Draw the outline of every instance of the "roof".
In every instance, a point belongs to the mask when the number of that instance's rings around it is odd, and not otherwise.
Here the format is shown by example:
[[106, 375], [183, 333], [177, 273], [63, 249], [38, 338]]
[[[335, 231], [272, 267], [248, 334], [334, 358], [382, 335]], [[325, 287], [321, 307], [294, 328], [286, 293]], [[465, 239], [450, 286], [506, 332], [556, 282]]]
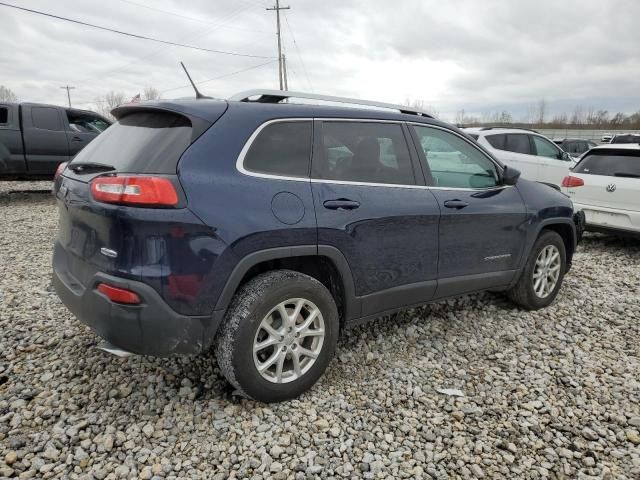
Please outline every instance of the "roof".
[[591, 152], [597, 150], [614, 150], [618, 149], [623, 150], [640, 150], [640, 144], [636, 143], [631, 143], [629, 144], [607, 144], [601, 145], [594, 147], [590, 150]]
[[534, 130], [525, 128], [513, 127], [464, 127], [462, 130], [468, 133], [477, 133], [475, 134], [484, 133], [489, 133], [493, 134], [496, 133], [498, 134], [503, 133], [520, 133], [525, 132], [534, 133], [540, 135], [540, 133]]

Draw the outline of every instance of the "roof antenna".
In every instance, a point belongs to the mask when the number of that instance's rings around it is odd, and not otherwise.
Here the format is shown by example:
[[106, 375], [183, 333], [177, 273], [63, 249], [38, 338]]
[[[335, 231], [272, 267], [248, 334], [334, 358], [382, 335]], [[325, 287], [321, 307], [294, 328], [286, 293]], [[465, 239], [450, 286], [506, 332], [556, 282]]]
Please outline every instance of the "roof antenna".
[[212, 99], [212, 97], [206, 96], [201, 93], [196, 86], [183, 62], [181, 61], [180, 63], [186, 74], [194, 90], [196, 95], [196, 99]]

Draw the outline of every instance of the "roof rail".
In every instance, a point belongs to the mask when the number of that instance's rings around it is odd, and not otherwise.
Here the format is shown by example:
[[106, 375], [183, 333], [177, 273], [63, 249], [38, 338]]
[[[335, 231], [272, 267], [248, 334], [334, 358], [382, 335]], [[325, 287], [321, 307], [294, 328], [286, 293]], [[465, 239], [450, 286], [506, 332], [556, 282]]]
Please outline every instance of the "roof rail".
[[[291, 98], [295, 98], [317, 100], [329, 102], [342, 103], [355, 105], [397, 110], [401, 113], [422, 116], [430, 118], [434, 118], [432, 115], [425, 111], [407, 106], [366, 100], [299, 92], [292, 91], [270, 90], [258, 90], [243, 91], [228, 98], [232, 101], [266, 103], [279, 103], [283, 100]], [[259, 97], [254, 100], [250, 97]]]
[[503, 129], [520, 130], [533, 132], [535, 133], [539, 133], [538, 131], [533, 129], [521, 127], [501, 126], [486, 126], [488, 127], [484, 127], [480, 128], [480, 131], [483, 131], [497, 129]]

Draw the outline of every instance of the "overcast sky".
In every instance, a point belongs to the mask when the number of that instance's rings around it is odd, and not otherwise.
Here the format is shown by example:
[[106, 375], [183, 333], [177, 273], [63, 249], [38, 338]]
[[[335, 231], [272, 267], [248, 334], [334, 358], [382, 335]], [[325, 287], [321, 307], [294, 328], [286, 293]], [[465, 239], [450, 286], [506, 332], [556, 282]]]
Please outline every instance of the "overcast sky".
[[[459, 109], [478, 114], [506, 109], [519, 116], [540, 99], [545, 99], [552, 114], [579, 105], [629, 113], [640, 110], [640, 1], [634, 0], [393, 0], [291, 0], [282, 4], [291, 6], [283, 18], [283, 36], [289, 69], [290, 89], [402, 103], [407, 99], [420, 100], [436, 109], [440, 116], [451, 121]], [[177, 62], [185, 61], [196, 82], [221, 77], [202, 84], [202, 92], [221, 98], [249, 88], [277, 88], [275, 13], [264, 11], [270, 0], [114, 0], [104, 1], [56, 0], [2, 0], [12, 4], [128, 32], [191, 45], [266, 58], [258, 58], [208, 53], [131, 38], [0, 6], [0, 30], [3, 34], [0, 58], [0, 83], [12, 89], [22, 100], [65, 104], [66, 93], [60, 86], [71, 84], [73, 105], [89, 108], [96, 98], [113, 89], [132, 96], [153, 85], [167, 98], [191, 96], [185, 77]]]

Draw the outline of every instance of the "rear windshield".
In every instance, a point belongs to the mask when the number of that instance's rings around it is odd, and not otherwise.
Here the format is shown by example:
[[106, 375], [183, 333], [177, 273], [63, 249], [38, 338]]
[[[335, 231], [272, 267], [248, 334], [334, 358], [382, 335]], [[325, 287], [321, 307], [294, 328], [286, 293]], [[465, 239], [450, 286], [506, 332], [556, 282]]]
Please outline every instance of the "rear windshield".
[[94, 163], [112, 166], [119, 172], [176, 174], [178, 159], [191, 143], [192, 131], [191, 122], [186, 117], [169, 112], [138, 112], [126, 116], [118, 121], [98, 136], [85, 148], [77, 155], [71, 163]]
[[627, 134], [625, 135], [618, 135], [614, 136], [611, 142], [611, 144], [623, 144], [640, 143], [640, 135], [631, 134]]
[[574, 169], [576, 173], [611, 176], [640, 178], [640, 150], [633, 150], [629, 151], [619, 151], [613, 152], [603, 151], [586, 155]]

